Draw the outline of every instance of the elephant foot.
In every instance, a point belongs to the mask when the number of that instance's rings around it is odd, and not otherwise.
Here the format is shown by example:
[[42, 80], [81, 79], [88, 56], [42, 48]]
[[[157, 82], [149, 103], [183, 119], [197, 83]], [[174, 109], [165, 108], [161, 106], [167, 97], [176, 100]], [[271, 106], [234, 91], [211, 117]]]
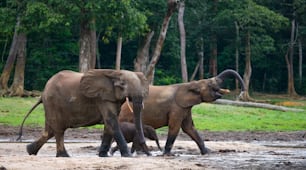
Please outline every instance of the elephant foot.
[[35, 143], [28, 144], [26, 148], [27, 151], [29, 155], [37, 155], [38, 150], [37, 147], [36, 143], [34, 142]]
[[204, 147], [206, 148], [202, 151], [201, 152], [202, 155], [208, 154], [212, 152], [212, 150], [209, 150], [211, 149]]
[[65, 151], [58, 151], [56, 155], [56, 157], [70, 157], [68, 153]]
[[176, 156], [174, 153], [170, 152], [164, 152], [163, 155], [165, 157], [169, 157]]
[[152, 156], [152, 154], [150, 153], [148, 148], [146, 144], [144, 142], [141, 146], [144, 153], [148, 156]]
[[98, 157], [109, 157], [108, 153], [106, 152], [102, 152], [100, 151], [98, 155], [100, 156]]
[[121, 153], [121, 157], [132, 157], [132, 156], [129, 152], [127, 153]]

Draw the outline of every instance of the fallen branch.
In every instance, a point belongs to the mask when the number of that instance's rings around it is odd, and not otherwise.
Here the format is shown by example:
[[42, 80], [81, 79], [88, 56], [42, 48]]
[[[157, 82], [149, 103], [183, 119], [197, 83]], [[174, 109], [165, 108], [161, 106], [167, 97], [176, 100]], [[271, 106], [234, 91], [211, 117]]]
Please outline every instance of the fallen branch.
[[237, 106], [250, 107], [263, 108], [272, 110], [289, 111], [297, 112], [301, 112], [305, 111], [303, 109], [291, 108], [269, 104], [264, 103], [246, 102], [236, 101], [223, 99], [219, 99], [214, 102], [216, 104], [233, 105]]

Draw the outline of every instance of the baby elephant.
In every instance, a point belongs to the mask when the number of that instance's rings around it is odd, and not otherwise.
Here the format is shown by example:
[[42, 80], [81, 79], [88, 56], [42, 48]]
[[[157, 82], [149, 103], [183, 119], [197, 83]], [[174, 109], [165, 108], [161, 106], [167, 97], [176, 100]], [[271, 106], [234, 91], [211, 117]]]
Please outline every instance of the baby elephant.
[[[133, 142], [131, 150], [131, 153], [134, 153], [135, 149], [137, 151], [141, 150], [141, 147], [138, 142], [138, 136], [137, 136], [135, 124], [128, 122], [120, 122], [119, 125], [122, 133], [127, 143]], [[161, 146], [160, 148], [159, 142], [155, 129], [148, 125], [143, 125], [143, 129], [144, 135], [145, 137], [151, 140], [155, 140], [157, 145], [160, 151], [161, 150], [162, 152]], [[118, 146], [114, 146], [110, 151], [111, 155], [112, 154], [118, 150]]]

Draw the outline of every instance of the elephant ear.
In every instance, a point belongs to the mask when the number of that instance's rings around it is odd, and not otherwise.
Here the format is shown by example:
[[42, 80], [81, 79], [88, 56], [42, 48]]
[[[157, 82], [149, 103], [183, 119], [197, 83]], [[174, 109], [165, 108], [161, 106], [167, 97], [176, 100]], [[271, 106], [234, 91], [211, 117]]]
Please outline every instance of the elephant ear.
[[184, 108], [191, 107], [197, 104], [201, 103], [200, 87], [198, 83], [196, 81], [194, 82], [186, 83], [182, 85], [178, 88], [175, 96], [175, 100], [178, 105]]
[[116, 86], [121, 84], [119, 80], [120, 80], [120, 72], [113, 71], [109, 70], [96, 70], [92, 69], [94, 70], [90, 70], [84, 74], [80, 81], [80, 89], [81, 93], [87, 97], [91, 98], [95, 97], [99, 97], [103, 100], [115, 101], [116, 99], [114, 88]]

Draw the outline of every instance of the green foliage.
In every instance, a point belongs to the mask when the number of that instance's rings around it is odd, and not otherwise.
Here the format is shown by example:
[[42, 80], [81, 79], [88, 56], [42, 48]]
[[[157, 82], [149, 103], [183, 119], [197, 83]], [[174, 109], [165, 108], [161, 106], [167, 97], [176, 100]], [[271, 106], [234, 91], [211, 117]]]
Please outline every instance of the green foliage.
[[154, 84], [157, 85], [166, 85], [178, 83], [181, 81], [177, 76], [174, 76], [170, 74], [170, 76], [165, 70], [157, 69], [155, 75], [155, 79]]
[[[94, 21], [91, 27], [96, 29], [97, 35], [98, 54], [100, 58], [100, 64], [102, 68], [114, 68], [115, 63], [116, 43], [118, 36], [123, 36], [122, 63], [122, 68], [133, 70], [134, 60], [143, 34], [149, 30], [155, 33], [151, 43], [150, 54], [154, 48], [167, 7], [167, 1], [133, 0], [91, 0], [87, 1], [77, 0], [52, 0], [48, 1], [40, 0], [35, 1], [3, 0], [0, 4], [0, 71], [4, 66], [8, 55], [18, 15], [21, 19], [22, 27], [18, 30], [27, 32], [27, 57], [25, 75], [25, 85], [27, 90], [42, 90], [48, 78], [61, 69], [70, 69], [75, 70], [78, 66], [80, 23], [86, 20]], [[306, 29], [306, 5], [304, 0], [295, 0], [291, 2], [284, 0], [275, 1], [271, 0], [222, 0], [218, 1], [205, 0], [186, 1], [184, 20], [186, 32], [186, 57], [189, 77], [191, 75], [198, 61], [199, 44], [203, 41], [204, 57], [204, 74], [209, 76], [209, 59], [212, 54], [211, 34], [217, 34], [218, 58], [218, 72], [230, 68], [235, 69], [235, 47], [239, 44], [239, 72], [243, 76], [244, 64], [244, 34], [248, 29], [251, 33], [251, 48], [252, 65], [251, 90], [258, 91], [278, 93], [286, 92], [287, 84], [287, 70], [284, 58], [290, 37], [290, 21], [294, 16], [298, 24], [298, 40], [302, 40], [303, 50], [305, 49]], [[161, 57], [156, 67], [155, 84], [167, 84], [181, 82], [179, 36], [177, 22], [177, 14], [174, 14], [171, 19], [165, 42], [162, 50]], [[294, 72], [297, 92], [302, 95], [306, 94], [306, 88], [297, 77], [298, 69], [298, 52], [295, 50], [294, 63]], [[239, 23], [240, 29], [239, 43], [236, 42], [235, 21]], [[235, 84], [231, 81], [225, 85], [233, 88]], [[305, 62], [304, 61], [302, 71], [306, 71]], [[306, 79], [306, 74], [303, 73], [302, 82]], [[296, 44], [294, 50], [298, 49]]]

